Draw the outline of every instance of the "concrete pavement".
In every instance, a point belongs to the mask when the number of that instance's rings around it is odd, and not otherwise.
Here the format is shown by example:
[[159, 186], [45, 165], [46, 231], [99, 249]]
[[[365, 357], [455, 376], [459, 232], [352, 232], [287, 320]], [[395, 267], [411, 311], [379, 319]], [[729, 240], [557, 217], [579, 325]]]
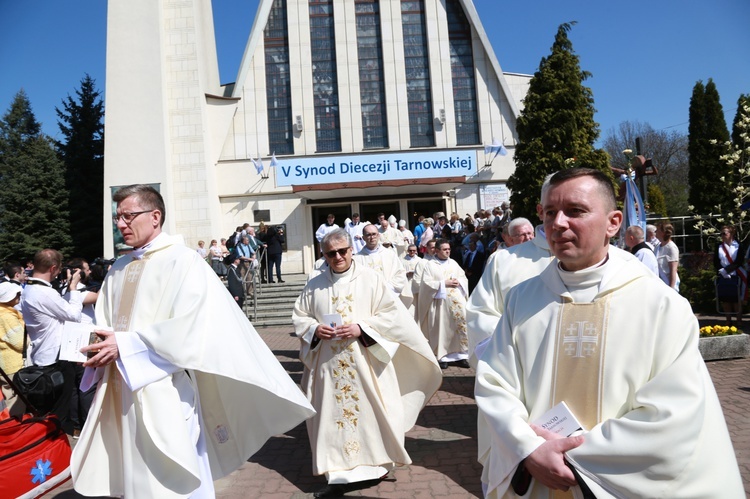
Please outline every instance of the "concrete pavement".
[[[354, 497], [389, 498], [430, 498], [439, 497], [466, 498], [481, 497], [481, 467], [477, 461], [476, 424], [477, 409], [473, 399], [474, 370], [450, 367], [445, 373], [442, 387], [422, 412], [415, 427], [406, 435], [406, 446], [413, 461], [412, 465], [392, 471], [388, 479], [375, 487], [347, 494]], [[272, 439], [240, 469], [216, 482], [217, 497], [231, 499], [254, 497], [273, 498], [305, 498], [324, 485], [325, 479], [311, 476], [311, 455], [305, 427], [301, 426], [286, 434]], [[707, 364], [723, 407], [743, 478], [746, 494], [750, 492], [750, 359], [713, 361]], [[297, 357], [298, 340], [292, 336], [292, 327], [261, 330], [261, 335], [294, 379], [298, 382], [303, 368]]]
[[[463, 498], [481, 497], [481, 466], [477, 463], [476, 424], [477, 409], [473, 399], [474, 370], [451, 367], [444, 372], [444, 384], [422, 412], [415, 427], [406, 435], [406, 447], [413, 461], [411, 465], [392, 471], [388, 479], [377, 486], [361, 491], [351, 492], [347, 496], [378, 498], [429, 498], [440, 497]], [[226, 499], [253, 498], [308, 498], [325, 483], [324, 478], [311, 476], [311, 454], [304, 424], [284, 434], [274, 437], [240, 469], [215, 482], [217, 497]], [[707, 364], [723, 407], [743, 478], [746, 494], [750, 492], [750, 359], [713, 361]], [[303, 366], [298, 359], [298, 340], [293, 336], [291, 326], [262, 329], [260, 334], [295, 381], [299, 382]], [[69, 498], [78, 497], [69, 486], [45, 497]]]

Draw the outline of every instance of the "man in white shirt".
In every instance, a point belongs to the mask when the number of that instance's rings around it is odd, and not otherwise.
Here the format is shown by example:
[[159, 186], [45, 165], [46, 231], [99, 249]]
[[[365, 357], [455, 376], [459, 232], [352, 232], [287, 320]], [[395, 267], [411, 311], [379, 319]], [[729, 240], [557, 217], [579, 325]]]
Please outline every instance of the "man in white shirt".
[[345, 231], [352, 237], [353, 243], [353, 251], [356, 255], [365, 245], [362, 231], [366, 223], [361, 221], [359, 213], [353, 213], [351, 221], [345, 225]]
[[658, 265], [654, 251], [649, 244], [645, 242], [643, 229], [639, 226], [636, 225], [626, 228], [625, 237], [625, 244], [632, 254], [633, 254], [656, 275], [659, 276]]
[[34, 269], [31, 276], [27, 281], [21, 300], [21, 309], [30, 341], [28, 359], [33, 366], [49, 366], [56, 365], [56, 370], [62, 372], [65, 384], [61, 395], [54, 404], [52, 412], [57, 415], [66, 433], [73, 435], [74, 425], [69, 413], [75, 382], [75, 373], [71, 363], [58, 360], [65, 321], [80, 322], [82, 314], [82, 293], [76, 289], [82, 277], [79, 270], [72, 272], [67, 268], [65, 278], [70, 284], [69, 302], [52, 286], [62, 269], [62, 253], [53, 249], [44, 249], [37, 252], [34, 258]]
[[315, 234], [316, 240], [320, 243], [325, 235], [335, 229], [339, 228], [339, 226], [333, 222], [335, 222], [335, 215], [331, 213], [327, 215], [326, 222], [320, 225], [317, 230]]

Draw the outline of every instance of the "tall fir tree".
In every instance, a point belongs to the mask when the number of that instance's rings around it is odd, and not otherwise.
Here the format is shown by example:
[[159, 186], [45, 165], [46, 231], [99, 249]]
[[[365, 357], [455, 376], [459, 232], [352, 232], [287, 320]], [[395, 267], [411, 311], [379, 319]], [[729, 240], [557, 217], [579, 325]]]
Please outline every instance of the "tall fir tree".
[[25, 92], [21, 90], [15, 97], [9, 109], [0, 121], [0, 260], [18, 260], [31, 257], [37, 251], [46, 247], [58, 249], [68, 256], [72, 247], [68, 218], [67, 204], [68, 198], [64, 180], [64, 166], [57, 155], [50, 138], [42, 133]]
[[688, 136], [689, 172], [688, 178], [690, 187], [689, 201], [693, 211], [705, 215], [710, 213], [719, 214], [724, 213], [731, 209], [733, 196], [730, 185], [734, 183], [731, 171], [726, 163], [720, 159], [723, 152], [725, 143], [729, 141], [729, 135], [717, 89], [713, 81], [709, 79], [705, 86], [701, 80], [695, 84], [690, 102]]
[[63, 100], [63, 109], [56, 108], [58, 124], [64, 140], [57, 143], [57, 150], [66, 166], [65, 181], [69, 196], [70, 225], [75, 255], [90, 259], [103, 255], [104, 172], [103, 163], [104, 141], [104, 106], [93, 80], [87, 73], [76, 91], [76, 99], [70, 96]]
[[530, 82], [529, 90], [524, 101], [524, 108], [517, 122], [518, 143], [515, 154], [516, 169], [508, 180], [514, 216], [522, 216], [533, 220], [536, 215], [536, 206], [540, 198], [542, 184], [546, 176], [557, 171], [574, 166], [584, 166], [601, 170], [611, 176], [608, 155], [604, 150], [594, 148], [594, 143], [599, 135], [599, 126], [594, 120], [594, 101], [591, 89], [582, 84], [591, 74], [581, 70], [579, 60], [567, 35], [575, 22], [560, 24], [549, 56], [542, 58], [540, 65]]

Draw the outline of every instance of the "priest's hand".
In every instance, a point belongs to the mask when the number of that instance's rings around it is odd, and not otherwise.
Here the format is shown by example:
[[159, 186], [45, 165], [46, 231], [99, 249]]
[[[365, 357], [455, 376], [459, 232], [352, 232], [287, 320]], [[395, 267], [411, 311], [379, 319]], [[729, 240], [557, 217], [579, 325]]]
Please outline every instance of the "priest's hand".
[[315, 336], [322, 340], [328, 340], [336, 337], [335, 329], [327, 325], [319, 324], [315, 331]]
[[570, 437], [565, 437], [555, 434], [535, 425], [531, 425], [536, 434], [548, 440], [526, 458], [524, 464], [529, 473], [541, 483], [551, 489], [567, 491], [571, 487], [577, 485], [576, 479], [566, 463], [564, 453], [581, 445], [584, 441], [584, 437], [580, 436]]
[[83, 353], [91, 351], [99, 352], [82, 364], [85, 367], [103, 367], [115, 361], [119, 358], [119, 351], [114, 331], [98, 330], [93, 331], [99, 336], [104, 339], [100, 342], [85, 346], [79, 350]]
[[336, 334], [336, 337], [345, 339], [352, 338], [358, 338], [361, 334], [361, 330], [358, 324], [345, 324], [347, 325], [337, 326], [335, 330]]
[[452, 278], [445, 280], [445, 286], [448, 288], [455, 288], [459, 286], [459, 282], [458, 279]]

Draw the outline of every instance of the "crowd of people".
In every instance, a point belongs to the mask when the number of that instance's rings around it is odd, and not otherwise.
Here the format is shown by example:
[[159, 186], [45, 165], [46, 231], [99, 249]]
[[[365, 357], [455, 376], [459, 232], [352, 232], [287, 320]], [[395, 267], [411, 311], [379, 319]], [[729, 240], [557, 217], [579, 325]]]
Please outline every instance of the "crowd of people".
[[[247, 295], [253, 292], [253, 282], [249, 274], [253, 272], [258, 272], [260, 277], [260, 283], [265, 284], [284, 283], [281, 270], [282, 255], [285, 244], [284, 230], [281, 226], [269, 225], [261, 222], [257, 234], [254, 228], [248, 223], [236, 227], [235, 231], [227, 238], [212, 239], [209, 248], [205, 248], [205, 241], [200, 240], [195, 252], [210, 265], [212, 269], [222, 280], [226, 280], [230, 293], [237, 304], [242, 308]], [[272, 277], [275, 269], [276, 280]]]
[[[86, 420], [93, 392], [79, 390], [83, 369], [80, 364], [58, 359], [65, 322], [94, 324], [94, 307], [100, 287], [112, 261], [98, 258], [91, 265], [83, 258], [64, 259], [59, 251], [49, 248], [38, 251], [25, 268], [17, 263], [7, 263], [3, 269], [4, 276], [0, 286], [0, 366], [11, 379], [24, 365], [40, 366], [61, 373], [63, 382], [60, 395], [48, 409], [57, 417], [66, 433], [77, 438]], [[20, 416], [28, 409], [4, 379], [1, 382], [5, 405], [11, 416]]]
[[[240, 310], [243, 276], [258, 267], [259, 252], [268, 254], [263, 280], [283, 282], [279, 264], [284, 232], [268, 226], [257, 235], [247, 223], [228, 238], [191, 251], [161, 230], [166, 214], [162, 196], [148, 185], [128, 186], [115, 193], [117, 228], [133, 251], [114, 262], [104, 277], [92, 279], [87, 263], [75, 258], [62, 266], [62, 255], [49, 248], [36, 253], [30, 277], [18, 266], [6, 267], [7, 281], [0, 284], [0, 324], [4, 329], [2, 357], [3, 368], [19, 368], [24, 325], [30, 339], [28, 363], [57, 364], [70, 381], [54, 410], [70, 433], [81, 434], [70, 464], [76, 490], [87, 495], [138, 497], [184, 496], [213, 497], [213, 481], [239, 467], [271, 437], [306, 421], [314, 473], [327, 481], [314, 497], [336, 497], [379, 484], [394, 468], [411, 463], [404, 436], [438, 388], [449, 365], [476, 369], [475, 397], [478, 408], [478, 461], [483, 465], [482, 486], [486, 497], [547, 497], [568, 490], [581, 497], [744, 497], [743, 485], [718, 398], [697, 347], [698, 325], [688, 302], [678, 294], [678, 254], [671, 224], [626, 228], [626, 251], [611, 244], [623, 222], [610, 180], [598, 171], [575, 167], [546, 178], [537, 208], [541, 225], [513, 215], [507, 204], [463, 218], [439, 212], [420, 217], [415, 228], [381, 212], [371, 224], [355, 213], [339, 227], [332, 213], [316, 232], [321, 255], [295, 303], [292, 317], [304, 372], [298, 388]], [[58, 361], [58, 330], [66, 321], [90, 320], [100, 342], [81, 348], [89, 357], [82, 365]], [[718, 276], [741, 284], [744, 252], [728, 227], [717, 255]], [[12, 402], [14, 393], [5, 385], [2, 392]], [[62, 273], [62, 290], [53, 285]]]

